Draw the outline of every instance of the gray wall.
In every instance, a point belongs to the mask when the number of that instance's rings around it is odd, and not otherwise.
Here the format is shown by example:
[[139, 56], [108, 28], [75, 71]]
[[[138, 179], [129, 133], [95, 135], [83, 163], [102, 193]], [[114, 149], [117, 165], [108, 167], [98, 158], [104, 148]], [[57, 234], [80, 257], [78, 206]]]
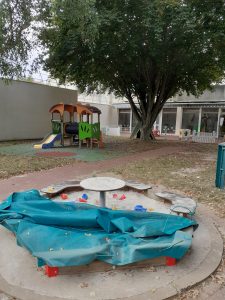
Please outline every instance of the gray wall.
[[48, 134], [51, 130], [51, 114], [48, 112], [50, 107], [58, 103], [63, 102], [68, 104], [77, 102], [77, 91], [33, 83], [18, 81], [14, 81], [7, 85], [2, 81], [0, 81], [0, 124], [1, 128], [0, 133], [0, 140], [35, 139], [41, 138]]

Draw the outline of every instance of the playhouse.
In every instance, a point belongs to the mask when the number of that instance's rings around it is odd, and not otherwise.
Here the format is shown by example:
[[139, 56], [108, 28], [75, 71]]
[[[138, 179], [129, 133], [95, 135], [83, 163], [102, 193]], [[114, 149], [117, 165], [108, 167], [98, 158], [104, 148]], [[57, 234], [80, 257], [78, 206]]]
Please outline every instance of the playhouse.
[[96, 107], [88, 105], [84, 105], [79, 103], [75, 105], [59, 103], [50, 108], [49, 112], [51, 113], [52, 132], [45, 137], [39, 144], [34, 145], [34, 149], [46, 149], [54, 147], [57, 140], [62, 147], [69, 145], [70, 146], [74, 146], [79, 145], [80, 148], [84, 144], [88, 147], [92, 148], [96, 144], [99, 148], [103, 148], [102, 135], [100, 129], [100, 117], [101, 111]]

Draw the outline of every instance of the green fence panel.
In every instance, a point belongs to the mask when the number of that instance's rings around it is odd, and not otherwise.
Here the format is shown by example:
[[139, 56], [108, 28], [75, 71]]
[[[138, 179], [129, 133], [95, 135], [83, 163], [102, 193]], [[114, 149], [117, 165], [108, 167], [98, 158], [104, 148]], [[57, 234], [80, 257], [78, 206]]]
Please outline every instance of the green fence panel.
[[221, 143], [220, 145], [219, 143], [218, 150], [217, 166], [216, 175], [216, 187], [223, 189], [225, 186], [225, 143]]
[[96, 124], [92, 124], [92, 137], [98, 139], [99, 141], [100, 137], [100, 123], [94, 123]]
[[79, 125], [79, 139], [82, 140], [87, 138], [91, 138], [92, 136], [92, 131], [91, 124], [89, 124], [86, 122], [80, 122]]
[[90, 124], [86, 122], [80, 122], [79, 125], [79, 139], [82, 140], [88, 138], [93, 138], [100, 139], [100, 123]]

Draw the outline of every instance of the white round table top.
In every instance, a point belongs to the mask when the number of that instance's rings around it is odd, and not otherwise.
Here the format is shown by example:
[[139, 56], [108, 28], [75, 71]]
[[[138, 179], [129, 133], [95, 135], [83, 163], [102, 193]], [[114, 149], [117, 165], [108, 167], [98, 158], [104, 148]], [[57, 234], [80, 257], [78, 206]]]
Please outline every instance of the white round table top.
[[83, 180], [80, 182], [80, 186], [85, 189], [89, 190], [98, 191], [111, 191], [123, 188], [125, 186], [125, 182], [122, 180], [116, 178], [108, 177], [92, 177]]

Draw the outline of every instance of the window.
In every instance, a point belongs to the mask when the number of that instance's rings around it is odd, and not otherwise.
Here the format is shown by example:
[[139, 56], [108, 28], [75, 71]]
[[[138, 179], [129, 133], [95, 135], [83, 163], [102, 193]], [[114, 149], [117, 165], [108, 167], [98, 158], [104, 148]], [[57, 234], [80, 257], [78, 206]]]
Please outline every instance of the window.
[[193, 130], [198, 131], [199, 115], [199, 109], [184, 108], [183, 110], [182, 121], [182, 129], [190, 129], [193, 133]]
[[131, 111], [128, 109], [120, 109], [119, 112], [119, 126], [120, 126], [122, 131], [130, 131], [130, 119]]
[[213, 131], [217, 132], [218, 116], [218, 108], [204, 108], [202, 109], [201, 124], [201, 132], [207, 132], [212, 133]]
[[169, 134], [175, 134], [176, 126], [176, 117], [177, 109], [171, 108], [165, 108], [164, 110], [163, 108], [162, 123], [162, 133]]

